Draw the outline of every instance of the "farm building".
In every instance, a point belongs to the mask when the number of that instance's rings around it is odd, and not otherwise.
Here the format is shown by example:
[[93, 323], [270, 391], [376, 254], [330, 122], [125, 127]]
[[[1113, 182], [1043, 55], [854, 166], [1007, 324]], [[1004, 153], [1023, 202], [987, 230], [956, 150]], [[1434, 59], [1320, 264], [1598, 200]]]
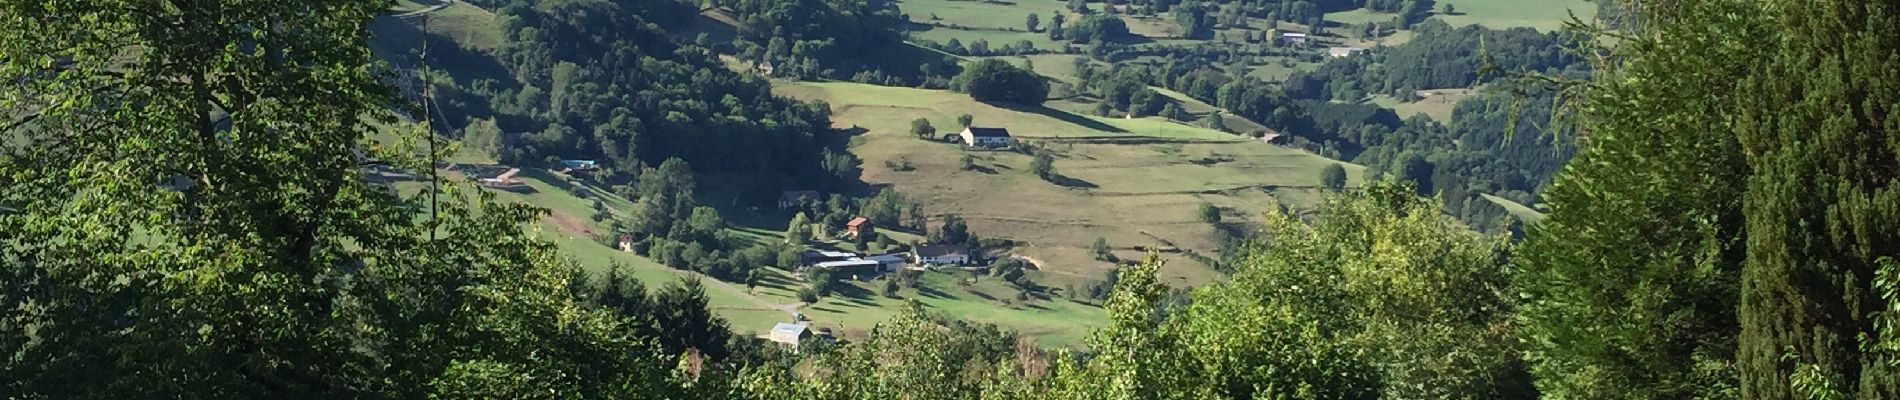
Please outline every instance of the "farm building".
[[760, 74], [768, 77], [775, 76], [776, 69], [774, 65], [770, 60], [760, 62], [757, 66], [757, 68]]
[[862, 260], [874, 261], [879, 263], [882, 270], [886, 272], [895, 271], [908, 263], [909, 259], [908, 254], [902, 253], [890, 253], [892, 254], [872, 255], [863, 257]]
[[807, 251], [801, 255], [801, 263], [808, 266], [826, 262], [845, 261], [857, 259], [857, 254], [847, 252], [827, 251]]
[[617, 249], [626, 252], [634, 252], [633, 246], [634, 244], [632, 235], [628, 234], [623, 234], [619, 237]]
[[1282, 33], [1278, 39], [1282, 44], [1306, 44], [1309, 38], [1309, 35], [1304, 33], [1286, 32], [1287, 33]]
[[925, 265], [961, 265], [970, 263], [969, 251], [963, 246], [951, 244], [940, 244], [936, 245], [924, 245], [918, 246], [913, 250], [912, 255], [916, 264]]
[[865, 235], [874, 233], [874, 228], [873, 224], [863, 217], [855, 217], [846, 224], [846, 234], [855, 237], [861, 235]]
[[808, 201], [818, 201], [821, 197], [820, 193], [814, 190], [794, 190], [782, 192], [777, 204], [779, 209], [784, 210], [794, 208]]
[[598, 165], [596, 161], [592, 160], [561, 160], [560, 162], [567, 172], [571, 172], [592, 171], [598, 169]]
[[821, 262], [814, 265], [813, 268], [817, 268], [823, 270], [829, 270], [833, 276], [875, 276], [883, 271], [883, 263], [875, 260], [857, 259], [850, 260]]
[[1367, 50], [1365, 48], [1351, 47], [1331, 47], [1328, 51], [1330, 57], [1335, 58], [1341, 58], [1350, 56]]
[[1001, 148], [1010, 146], [1012, 141], [1011, 135], [1006, 128], [990, 128], [968, 127], [959, 134], [965, 144], [972, 147], [987, 148]]
[[777, 323], [772, 329], [768, 335], [768, 339], [773, 342], [788, 346], [796, 351], [800, 343], [805, 339], [812, 337], [813, 333], [805, 323]]
[[482, 186], [494, 189], [515, 192], [531, 192], [533, 189], [514, 176], [521, 172], [519, 168], [509, 168], [504, 172], [492, 177], [482, 177], [477, 179], [477, 183]]

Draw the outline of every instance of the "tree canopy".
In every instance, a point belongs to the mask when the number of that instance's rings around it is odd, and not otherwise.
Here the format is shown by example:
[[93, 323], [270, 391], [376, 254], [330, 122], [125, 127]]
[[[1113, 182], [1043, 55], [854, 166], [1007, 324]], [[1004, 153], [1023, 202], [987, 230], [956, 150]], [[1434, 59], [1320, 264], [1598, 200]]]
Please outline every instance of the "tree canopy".
[[1043, 77], [1033, 72], [1019, 68], [1004, 61], [995, 59], [984, 59], [966, 68], [953, 82], [954, 87], [971, 95], [974, 100], [985, 102], [996, 102], [1030, 106], [1040, 106], [1049, 94], [1049, 86]]

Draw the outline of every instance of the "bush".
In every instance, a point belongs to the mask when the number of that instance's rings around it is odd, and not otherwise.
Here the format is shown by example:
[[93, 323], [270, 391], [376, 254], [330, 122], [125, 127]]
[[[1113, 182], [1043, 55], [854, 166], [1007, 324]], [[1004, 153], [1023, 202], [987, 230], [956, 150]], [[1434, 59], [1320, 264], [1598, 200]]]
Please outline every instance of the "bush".
[[1221, 210], [1210, 203], [1202, 203], [1199, 207], [1198, 213], [1201, 220], [1208, 223], [1217, 223], [1221, 221], [1222, 217]]
[[1321, 172], [1321, 186], [1330, 189], [1340, 189], [1344, 187], [1347, 181], [1347, 174], [1343, 167], [1339, 164], [1335, 163], [1327, 166]]

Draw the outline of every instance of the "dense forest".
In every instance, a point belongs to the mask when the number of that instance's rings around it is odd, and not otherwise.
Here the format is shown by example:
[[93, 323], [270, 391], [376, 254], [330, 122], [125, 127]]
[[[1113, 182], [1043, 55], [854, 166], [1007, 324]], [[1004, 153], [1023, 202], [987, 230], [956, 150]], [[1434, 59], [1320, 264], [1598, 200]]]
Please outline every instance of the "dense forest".
[[[649, 289], [618, 272], [586, 277], [524, 227], [544, 213], [414, 172], [435, 169], [421, 128], [391, 133], [406, 140], [380, 141], [371, 137], [409, 106], [387, 85], [368, 46], [366, 27], [386, 5], [370, 1], [105, 3], [0, 1], [0, 396], [50, 398], [1250, 399], [1252, 398], [1900, 399], [1900, 4], [1851, 0], [1706, 0], [1631, 4], [1618, 41], [1580, 40], [1593, 57], [1594, 78], [1556, 81], [1550, 113], [1568, 113], [1577, 153], [1541, 193], [1549, 216], [1519, 242], [1462, 228], [1413, 183], [1375, 181], [1359, 190], [1332, 192], [1315, 213], [1268, 212], [1261, 235], [1241, 246], [1228, 278], [1178, 295], [1160, 279], [1155, 258], [1118, 270], [1104, 305], [1109, 321], [1076, 348], [1043, 349], [1013, 333], [910, 307], [863, 339], [811, 341], [794, 352], [735, 334], [708, 311], [703, 287], [690, 281]], [[703, 65], [691, 74], [719, 83], [703, 49], [589, 46], [602, 35], [654, 35], [655, 29], [543, 23], [538, 18], [632, 22], [670, 8], [632, 2], [553, 2], [507, 13], [524, 23], [511, 36], [553, 35], [577, 40], [504, 51], [520, 64], [559, 69], [560, 60], [658, 64], [638, 71], [661, 73]], [[692, 188], [684, 171], [725, 171], [783, 158], [726, 163], [657, 137], [614, 167], [632, 191]], [[657, 103], [695, 103], [707, 94], [664, 76], [600, 78], [657, 97], [598, 101], [626, 102], [629, 113]], [[497, 125], [586, 120], [578, 111], [532, 106]], [[809, 123], [825, 122], [819, 106], [752, 95], [763, 112], [808, 113]], [[558, 90], [552, 72], [519, 71], [522, 90]], [[577, 151], [608, 155], [596, 140], [606, 134], [574, 135]], [[652, 109], [693, 122], [693, 104], [665, 104]], [[641, 200], [686, 208], [690, 198], [640, 193]], [[762, 88], [754, 78], [727, 81], [725, 89]], [[672, 221], [688, 236], [699, 215]], [[720, 110], [741, 131], [743, 110]], [[1461, 113], [1496, 113], [1492, 106], [1460, 106]], [[1459, 140], [1496, 140], [1442, 128]], [[409, 187], [378, 177], [413, 174]], [[865, 205], [895, 209], [896, 198]]]
[[[655, 21], [679, 21], [696, 11], [679, 3], [667, 1], [581, 1], [537, 4], [518, 0], [498, 5], [506, 40], [492, 58], [450, 45], [436, 45], [433, 56], [447, 78], [435, 80], [450, 129], [458, 128], [504, 163], [550, 167], [562, 159], [597, 159], [604, 171], [596, 176], [609, 186], [637, 181], [644, 167], [656, 167], [668, 157], [690, 162], [697, 172], [753, 176], [760, 197], [786, 187], [844, 190], [856, 182], [854, 161], [830, 160], [850, 157], [841, 150], [841, 137], [830, 130], [826, 105], [798, 102], [773, 95], [765, 80], [728, 70], [705, 48], [674, 42]], [[406, 65], [420, 65], [416, 54], [397, 60]]]

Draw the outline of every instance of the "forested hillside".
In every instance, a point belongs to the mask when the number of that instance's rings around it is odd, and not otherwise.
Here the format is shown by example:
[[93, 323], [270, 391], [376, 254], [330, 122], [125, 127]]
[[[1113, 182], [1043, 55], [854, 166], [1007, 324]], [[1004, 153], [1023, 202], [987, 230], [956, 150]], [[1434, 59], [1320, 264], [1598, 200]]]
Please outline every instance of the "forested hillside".
[[[1523, 76], [1491, 82], [1542, 90], [1550, 108], [1521, 113], [1512, 101], [1459, 105], [1450, 123], [1410, 116], [1432, 146], [1492, 148], [1424, 162], [1491, 171], [1546, 169], [1553, 165], [1485, 155], [1523, 153], [1555, 142], [1517, 144], [1466, 126], [1526, 115], [1558, 123], [1577, 151], [1540, 192], [1549, 216], [1516, 238], [1469, 229], [1419, 185], [1443, 183], [1407, 173], [1348, 187], [1339, 171], [1311, 210], [1261, 198], [1260, 234], [1236, 238], [1223, 278], [1190, 289], [1171, 286], [1157, 251], [1112, 273], [1100, 300], [1039, 298], [1016, 259], [988, 269], [1020, 286], [1024, 308], [1052, 309], [1095, 301], [1106, 320], [1075, 347], [1044, 347], [1015, 331], [962, 319], [996, 310], [930, 306], [989, 282], [959, 267], [956, 288], [918, 286], [903, 308], [859, 337], [809, 332], [794, 323], [760, 337], [738, 333], [711, 308], [713, 282], [644, 283], [621, 268], [588, 275], [533, 228], [550, 210], [498, 200], [502, 194], [443, 174], [441, 137], [467, 128], [401, 123], [415, 105], [373, 48], [371, 25], [389, 6], [373, 1], [281, 2], [215, 0], [62, 2], [0, 1], [0, 189], [0, 396], [9, 398], [770, 399], [1763, 399], [1899, 399], [1900, 149], [1900, 4], [1852, 0], [1694, 0], [1621, 4], [1616, 25], [1577, 27], [1592, 76]], [[499, 132], [493, 149], [524, 164], [593, 155], [609, 166], [600, 179], [620, 184], [645, 250], [734, 243], [699, 181], [746, 173], [802, 184], [850, 182], [827, 166], [840, 152], [824, 106], [774, 97], [759, 77], [738, 77], [697, 45], [671, 44], [649, 18], [687, 18], [692, 10], [669, 2], [552, 1], [505, 6], [509, 33], [494, 71], [445, 75], [463, 96], [542, 92], [493, 121]], [[1042, 187], [1088, 176], [1081, 155], [1139, 154], [1113, 142], [1091, 154], [1049, 146], [995, 158], [1029, 161]], [[1005, 109], [936, 98], [904, 104], [958, 104], [1047, 126], [1136, 126], [1167, 121], [1078, 115], [1042, 106]], [[904, 220], [903, 195], [887, 190], [862, 202], [835, 196], [785, 207]], [[865, 102], [866, 85], [832, 82], [789, 86]], [[958, 218], [935, 227], [925, 241], [981, 241]], [[684, 144], [690, 127], [737, 131], [717, 145]], [[629, 117], [611, 129], [585, 125], [597, 106]], [[999, 175], [1007, 164], [965, 156], [966, 174]], [[1378, 135], [1361, 155], [1415, 146]], [[1303, 99], [1287, 103], [1304, 110], [1365, 105]], [[881, 88], [915, 97], [968, 97], [951, 91]], [[1219, 223], [1224, 210], [1201, 202], [1198, 225]], [[812, 283], [860, 291], [815, 267]], [[1171, 133], [1194, 141], [1228, 134], [1198, 128]], [[893, 289], [922, 279], [907, 271], [885, 281]], [[1206, 139], [1173, 147], [1265, 144]], [[754, 160], [724, 160], [721, 152], [758, 152]], [[824, 304], [868, 311], [863, 301]], [[1338, 120], [1382, 114], [1344, 110]], [[1312, 157], [1282, 148], [1274, 157]], [[1271, 86], [1259, 96], [1290, 96]]]
[[[1148, 86], [1171, 89], [1261, 124], [1264, 128], [1293, 137], [1291, 144], [1323, 155], [1368, 166], [1376, 172], [1415, 182], [1421, 193], [1442, 195], [1448, 211], [1480, 229], [1492, 229], [1505, 211], [1478, 196], [1490, 194], [1532, 205], [1552, 174], [1576, 151], [1567, 127], [1553, 122], [1552, 108], [1559, 95], [1545, 88], [1521, 85], [1511, 78], [1529, 75], [1586, 78], [1590, 69], [1568, 50], [1576, 45], [1568, 33], [1543, 33], [1527, 28], [1496, 30], [1474, 25], [1454, 28], [1436, 19], [1414, 25], [1415, 35], [1401, 44], [1373, 48], [1353, 55], [1326, 59], [1309, 71], [1294, 71], [1282, 82], [1233, 73], [1243, 64], [1234, 60], [1256, 57], [1247, 46], [1201, 45], [1193, 50], [1163, 48], [1159, 59], [1137, 58], [1138, 63], [1079, 64], [1075, 75], [1081, 82], [1077, 90], [1101, 98], [1103, 109], [1139, 116], [1158, 115], [1186, 121], [1193, 118], [1174, 110]], [[1408, 103], [1422, 101], [1420, 92], [1490, 86], [1456, 103], [1446, 120], [1437, 120], [1421, 115], [1403, 115], [1366, 99], [1376, 94]], [[1108, 62], [1138, 56], [1137, 52], [1102, 55]], [[1299, 54], [1297, 48], [1273, 48], [1261, 54]]]
[[[735, 173], [753, 177], [758, 194], [775, 193], [781, 188], [847, 189], [857, 181], [848, 156], [837, 151], [842, 139], [831, 132], [825, 106], [777, 98], [762, 79], [729, 71], [707, 49], [675, 43], [658, 22], [678, 23], [696, 12], [682, 3], [667, 1], [621, 1], [590, 0], [553, 2], [493, 2], [506, 40], [491, 55], [443, 41], [436, 43], [434, 66], [453, 82], [438, 86], [448, 125], [472, 136], [463, 139], [493, 153], [498, 161], [516, 165], [554, 166], [562, 159], [598, 159], [606, 172], [599, 177], [609, 185], [631, 183], [643, 167], [655, 167], [668, 158], [678, 158], [692, 165], [696, 172]], [[420, 66], [415, 55], [398, 55], [400, 64]]]

